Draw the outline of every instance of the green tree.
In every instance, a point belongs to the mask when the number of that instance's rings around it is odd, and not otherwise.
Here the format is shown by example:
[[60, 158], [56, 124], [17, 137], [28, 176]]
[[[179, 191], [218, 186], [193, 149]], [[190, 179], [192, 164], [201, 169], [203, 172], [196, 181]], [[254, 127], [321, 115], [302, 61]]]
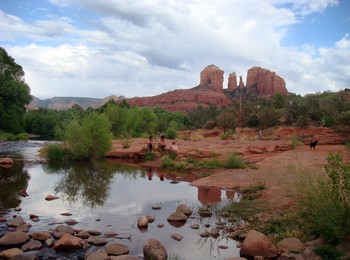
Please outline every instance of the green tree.
[[6, 50], [0, 47], [0, 130], [1, 130], [17, 134], [24, 129], [23, 117], [25, 112], [25, 105], [31, 101], [30, 89], [24, 79], [24, 72], [22, 67], [16, 63], [14, 59], [7, 54]]
[[236, 115], [234, 111], [230, 110], [224, 110], [218, 115], [216, 119], [217, 123], [217, 126], [223, 130], [225, 132], [228, 130], [235, 130], [237, 126], [237, 124]]
[[62, 139], [68, 144], [72, 151], [73, 159], [93, 159], [104, 156], [106, 152], [107, 152], [111, 149], [113, 136], [110, 130], [111, 126], [107, 118], [104, 114], [99, 114], [95, 112], [84, 117], [81, 121], [81, 123], [75, 118], [68, 120], [61, 131]]

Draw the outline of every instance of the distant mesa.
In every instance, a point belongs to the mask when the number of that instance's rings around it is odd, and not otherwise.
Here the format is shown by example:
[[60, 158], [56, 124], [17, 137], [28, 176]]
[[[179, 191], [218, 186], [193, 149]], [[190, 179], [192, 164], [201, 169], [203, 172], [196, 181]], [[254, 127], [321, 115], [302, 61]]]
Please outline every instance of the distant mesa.
[[107, 102], [112, 99], [118, 102], [124, 100], [132, 106], [144, 106], [161, 108], [168, 111], [177, 112], [188, 112], [200, 106], [205, 107], [214, 106], [221, 107], [230, 105], [242, 99], [251, 98], [267, 98], [272, 96], [277, 93], [288, 95], [285, 80], [274, 72], [260, 67], [253, 67], [248, 70], [246, 80], [246, 84], [244, 84], [242, 75], [237, 83], [237, 76], [235, 72], [229, 73], [227, 89], [223, 87], [224, 77], [224, 71], [215, 65], [208, 65], [201, 71], [199, 85], [190, 89], [179, 89], [167, 92], [159, 95], [147, 97], [137, 97], [125, 99], [123, 96], [118, 97], [112, 96], [102, 99], [86, 98], [64, 97], [41, 100], [34, 97], [27, 109], [34, 109], [40, 107], [55, 109], [59, 110], [71, 108], [75, 103], [85, 109], [89, 107], [98, 108]]

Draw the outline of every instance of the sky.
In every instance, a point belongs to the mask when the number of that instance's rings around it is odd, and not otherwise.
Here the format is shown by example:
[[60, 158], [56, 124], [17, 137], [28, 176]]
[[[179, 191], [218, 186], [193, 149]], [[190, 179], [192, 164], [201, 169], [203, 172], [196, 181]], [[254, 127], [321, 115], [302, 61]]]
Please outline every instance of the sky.
[[23, 67], [25, 74], [25, 80], [31, 88], [31, 94], [41, 99], [66, 96], [103, 98], [112, 95], [130, 97], [152, 96], [178, 89], [188, 89], [198, 85], [200, 73], [206, 66], [214, 64], [224, 71], [224, 88], [226, 88], [228, 76], [233, 72], [242, 77], [245, 83], [248, 69], [257, 66], [273, 71], [285, 79], [288, 91], [299, 95], [327, 91], [338, 91], [350, 87], [350, 0], [344, 0], [177, 0], [0, 0], [0, 44], [17, 63]]

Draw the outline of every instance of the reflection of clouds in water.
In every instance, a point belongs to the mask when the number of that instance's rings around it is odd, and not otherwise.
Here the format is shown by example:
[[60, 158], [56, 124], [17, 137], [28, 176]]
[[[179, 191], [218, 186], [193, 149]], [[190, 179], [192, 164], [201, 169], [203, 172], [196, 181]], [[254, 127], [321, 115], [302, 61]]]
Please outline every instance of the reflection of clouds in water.
[[[208, 240], [205, 244], [201, 244], [199, 235], [196, 231], [189, 228], [190, 220], [182, 227], [176, 228], [167, 223], [167, 216], [176, 210], [176, 206], [181, 202], [191, 207], [199, 205], [197, 187], [192, 186], [187, 182], [180, 182], [175, 185], [171, 183], [170, 179], [161, 180], [155, 171], [152, 181], [148, 180], [146, 172], [138, 170], [128, 173], [115, 171], [108, 185], [110, 193], [103, 205], [92, 208], [83, 205], [79, 196], [77, 201], [69, 203], [63, 200], [64, 194], [56, 194], [62, 198], [52, 201], [45, 201], [46, 194], [54, 194], [55, 184], [61, 180], [64, 175], [52, 173], [48, 174], [44, 172], [42, 165], [27, 165], [28, 172], [31, 176], [28, 189], [29, 196], [23, 199], [22, 211], [39, 215], [41, 221], [34, 224], [32, 230], [42, 230], [44, 225], [44, 229], [54, 228], [55, 226], [46, 226], [51, 222], [63, 221], [72, 218], [80, 222], [73, 228], [80, 229], [95, 229], [102, 232], [113, 231], [128, 235], [132, 234], [134, 239], [127, 243], [131, 252], [142, 253], [143, 244], [146, 239], [152, 237], [164, 242], [168, 251], [184, 257], [191, 259], [198, 259], [198, 256], [207, 256], [211, 255], [214, 260], [235, 255], [236, 246], [234, 240], [226, 242], [230, 249], [225, 251], [216, 249], [218, 244]], [[146, 232], [140, 233], [134, 226], [139, 216], [148, 214], [157, 216], [155, 222], [151, 224]], [[184, 235], [184, 239], [180, 242], [174, 240], [169, 236], [174, 233], [180, 233]], [[219, 200], [224, 201], [228, 199], [228, 192], [219, 190], [218, 194]], [[152, 210], [151, 205], [159, 204], [163, 207], [158, 211]], [[64, 211], [74, 214], [69, 217], [60, 216]], [[157, 228], [158, 223], [166, 224], [162, 229]]]

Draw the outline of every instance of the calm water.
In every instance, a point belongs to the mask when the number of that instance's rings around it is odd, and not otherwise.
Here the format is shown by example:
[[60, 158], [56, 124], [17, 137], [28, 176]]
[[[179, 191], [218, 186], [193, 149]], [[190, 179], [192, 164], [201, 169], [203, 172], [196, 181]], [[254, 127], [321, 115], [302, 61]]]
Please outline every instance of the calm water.
[[[0, 209], [12, 208], [8, 215], [18, 214], [34, 226], [29, 231], [52, 230], [60, 223], [72, 218], [80, 222], [72, 227], [76, 229], [92, 229], [102, 232], [113, 231], [119, 233], [121, 237], [127, 237], [131, 235], [131, 239], [123, 239], [114, 241], [128, 245], [131, 255], [141, 255], [144, 242], [149, 238], [155, 238], [162, 242], [169, 253], [187, 259], [222, 259], [226, 257], [240, 256], [234, 240], [226, 239], [223, 235], [218, 238], [202, 238], [198, 235], [205, 230], [204, 224], [211, 224], [210, 230], [218, 219], [212, 218], [200, 218], [196, 216], [189, 218], [185, 224], [180, 227], [173, 226], [167, 222], [167, 217], [176, 210], [178, 204], [183, 203], [195, 209], [203, 205], [217, 205], [230, 199], [234, 199], [234, 193], [211, 188], [198, 188], [190, 185], [190, 182], [198, 178], [195, 174], [177, 174], [170, 172], [161, 172], [156, 168], [146, 168], [122, 164], [114, 159], [92, 163], [41, 164], [35, 163], [16, 164], [11, 168], [0, 168]], [[38, 141], [29, 141], [14, 143], [0, 144], [0, 157], [8, 156], [26, 159], [37, 159], [36, 153], [43, 143]], [[149, 225], [147, 231], [140, 231], [136, 224], [137, 218], [143, 215], [150, 215], [155, 216], [155, 221]], [[183, 241], [175, 241], [170, 236], [176, 232], [184, 236]], [[29, 218], [29, 214], [34, 214], [40, 216], [40, 221], [33, 223]], [[59, 199], [46, 202], [45, 197], [50, 194], [58, 195]], [[24, 198], [19, 196], [15, 193], [25, 188], [29, 196]], [[193, 230], [189, 226], [196, 223], [200, 224], [200, 230]], [[161, 205], [161, 210], [153, 210], [152, 205]], [[218, 245], [226, 245], [229, 249], [218, 249]], [[14, 212], [14, 207], [22, 207], [21, 212]], [[65, 212], [70, 212], [72, 216], [61, 216]], [[157, 224], [164, 224], [164, 228], [159, 228]]]

